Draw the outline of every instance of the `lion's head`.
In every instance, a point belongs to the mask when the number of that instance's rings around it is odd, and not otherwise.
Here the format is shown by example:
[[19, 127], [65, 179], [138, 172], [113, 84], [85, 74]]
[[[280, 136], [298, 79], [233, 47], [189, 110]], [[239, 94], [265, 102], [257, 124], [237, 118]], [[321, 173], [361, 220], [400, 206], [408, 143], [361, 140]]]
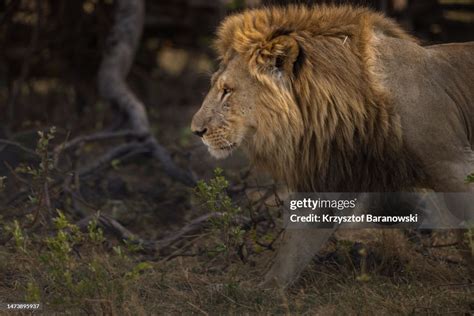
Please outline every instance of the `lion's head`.
[[381, 149], [389, 134], [394, 136], [394, 120], [386, 103], [386, 95], [378, 81], [371, 63], [376, 53], [370, 50], [376, 28], [389, 36], [409, 38], [395, 24], [379, 15], [368, 10], [345, 7], [319, 7], [313, 10], [302, 6], [291, 6], [286, 8], [276, 8], [252, 10], [229, 17], [223, 22], [219, 30], [216, 45], [220, 58], [220, 68], [212, 77], [211, 88], [200, 109], [194, 116], [191, 127], [194, 133], [200, 136], [214, 157], [224, 158], [241, 145], [256, 163], [271, 171], [275, 177], [285, 181], [292, 187], [302, 189], [317, 189], [319, 179], [324, 179], [327, 174], [336, 170], [351, 177], [351, 162], [363, 147], [376, 155], [381, 155]]
[[258, 60], [251, 61], [253, 65], [249, 67], [249, 59], [236, 52], [230, 52], [222, 61], [219, 69], [211, 78], [211, 88], [203, 103], [201, 108], [195, 115], [192, 122], [192, 130], [199, 135], [207, 146], [211, 154], [217, 158], [223, 158], [229, 155], [233, 150], [242, 145], [248, 150], [253, 151], [256, 146], [264, 148], [275, 142], [284, 141], [275, 129], [286, 128], [285, 133], [296, 133], [301, 121], [297, 108], [292, 108], [293, 98], [291, 90], [291, 81], [293, 77], [293, 66], [298, 55], [298, 44], [288, 36], [279, 36], [265, 46], [260, 47]]
[[201, 108], [195, 115], [192, 121], [192, 129], [194, 133], [202, 137], [204, 144], [206, 144], [210, 153], [217, 158], [225, 158], [236, 148], [251, 138], [258, 126], [257, 119], [255, 116], [256, 109], [256, 105], [254, 101], [258, 96], [260, 83], [249, 74], [241, 58], [237, 56], [226, 65], [224, 65], [212, 76], [211, 83], [211, 88], [205, 99]]

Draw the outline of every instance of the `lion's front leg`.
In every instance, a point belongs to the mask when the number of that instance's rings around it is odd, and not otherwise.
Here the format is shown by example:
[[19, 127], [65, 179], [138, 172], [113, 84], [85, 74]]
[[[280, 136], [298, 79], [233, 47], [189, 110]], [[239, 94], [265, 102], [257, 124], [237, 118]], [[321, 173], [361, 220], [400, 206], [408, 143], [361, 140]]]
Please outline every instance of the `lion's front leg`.
[[289, 229], [284, 232], [281, 243], [271, 267], [267, 273], [262, 284], [264, 288], [276, 287], [274, 286], [286, 287], [295, 281], [303, 270], [309, 264], [312, 259], [328, 240], [335, 230], [335, 228], [309, 228], [307, 229]]

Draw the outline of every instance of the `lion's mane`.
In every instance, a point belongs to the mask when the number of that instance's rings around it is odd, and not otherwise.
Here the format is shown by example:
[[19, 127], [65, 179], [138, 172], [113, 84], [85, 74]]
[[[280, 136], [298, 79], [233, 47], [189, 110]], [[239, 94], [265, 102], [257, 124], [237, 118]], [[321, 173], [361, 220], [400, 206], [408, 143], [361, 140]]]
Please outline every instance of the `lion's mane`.
[[[323, 6], [310, 7], [300, 6], [288, 6], [252, 10], [228, 17], [221, 25], [215, 45], [222, 61], [226, 62], [238, 53], [248, 64], [248, 70], [264, 87], [258, 97], [258, 132], [249, 148], [250, 154], [255, 163], [272, 172], [275, 177], [285, 181], [291, 189], [301, 191], [389, 191], [412, 186], [417, 182], [422, 181], [423, 175], [419, 174], [416, 160], [403, 144], [399, 117], [393, 113], [389, 94], [383, 84], [383, 69], [376, 69], [375, 62], [378, 53], [373, 47], [378, 35], [414, 40], [391, 21], [376, 13], [362, 8]], [[294, 62], [291, 76], [285, 81], [276, 80], [272, 74], [264, 69], [264, 59], [272, 54], [285, 55], [284, 48], [273, 40], [282, 35], [287, 36], [297, 42], [299, 52]]]

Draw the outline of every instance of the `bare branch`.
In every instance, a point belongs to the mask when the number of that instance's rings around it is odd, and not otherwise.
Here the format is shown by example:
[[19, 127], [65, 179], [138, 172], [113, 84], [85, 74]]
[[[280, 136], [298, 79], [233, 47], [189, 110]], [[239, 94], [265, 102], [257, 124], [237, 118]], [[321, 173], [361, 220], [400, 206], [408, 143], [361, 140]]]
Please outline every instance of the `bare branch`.
[[157, 242], [157, 248], [162, 251], [170, 247], [187, 236], [195, 235], [208, 225], [209, 220], [214, 219], [220, 218], [224, 214], [217, 212], [214, 213], [211, 213], [203, 215], [193, 220], [188, 224], [183, 227], [177, 232], [162, 239]]
[[33, 150], [29, 148], [28, 148], [21, 144], [14, 141], [7, 140], [3, 139], [0, 139], [0, 144], [12, 146], [16, 147], [29, 154], [36, 157], [39, 157], [39, 155]]
[[187, 185], [192, 186], [196, 185], [196, 180], [194, 176], [190, 171], [179, 168], [173, 161], [167, 150], [159, 144], [152, 134], [145, 107], [142, 102], [138, 99], [128, 86], [126, 82], [126, 78], [132, 66], [134, 58], [142, 32], [145, 18], [144, 0], [118, 0], [115, 18], [115, 22], [108, 39], [107, 47], [98, 73], [98, 88], [102, 97], [118, 107], [121, 111], [127, 115], [131, 130], [138, 134], [147, 136], [143, 143], [154, 157], [161, 162], [166, 173], [171, 177]]
[[177, 166], [172, 159], [170, 154], [163, 146], [159, 144], [155, 138], [150, 138], [149, 142], [153, 156], [161, 162], [165, 172], [169, 176], [177, 180], [186, 185], [191, 187], [195, 186], [197, 182], [195, 177], [191, 171], [182, 169]]
[[149, 134], [144, 134], [133, 130], [120, 130], [122, 131], [110, 132], [100, 132], [84, 136], [80, 136], [72, 140], [62, 144], [58, 146], [55, 150], [66, 151], [72, 149], [77, 146], [83, 143], [97, 141], [110, 140], [110, 139], [127, 137], [138, 138], [145, 137]]
[[[96, 220], [98, 225], [108, 232], [114, 234], [117, 238], [142, 245], [144, 251], [153, 254], [166, 255], [170, 253], [170, 248], [175, 246], [184, 241], [196, 238], [200, 232], [208, 226], [210, 220], [222, 217], [222, 213], [216, 212], [203, 215], [193, 220], [179, 230], [160, 240], [156, 241], [142, 239], [131, 232], [117, 221], [106, 214], [92, 215], [88, 216], [76, 223], [79, 228], [83, 230], [87, 227], [88, 223], [92, 220]], [[232, 219], [237, 223], [241, 225], [250, 225], [251, 220], [242, 216]]]
[[91, 215], [83, 219], [76, 223], [79, 228], [83, 230], [87, 227], [90, 222], [95, 220], [99, 226], [108, 231], [116, 235], [119, 239], [132, 240], [138, 240], [138, 238], [132, 233], [122, 225], [114, 219], [104, 214], [97, 215]]
[[120, 130], [122, 131], [108, 132], [98, 132], [93, 134], [82, 136], [77, 137], [58, 146], [54, 150], [54, 156], [55, 166], [58, 162], [60, 153], [66, 152], [75, 148], [80, 145], [88, 142], [101, 141], [108, 140], [116, 138], [128, 138], [126, 137], [135, 138], [142, 138], [147, 136], [148, 134], [139, 133], [133, 130]]
[[131, 68], [135, 54], [142, 32], [145, 18], [144, 13], [144, 0], [118, 0], [115, 18], [115, 22], [108, 39], [107, 47], [98, 73], [98, 86], [101, 96], [105, 99], [118, 106], [120, 110], [127, 114], [132, 129], [138, 132], [149, 133], [149, 123], [145, 107], [129, 88], [125, 80]]
[[106, 167], [111, 165], [109, 164], [114, 160], [119, 159], [128, 154], [132, 152], [137, 153], [142, 153], [147, 151], [146, 147], [144, 147], [142, 143], [138, 142], [132, 142], [130, 143], [125, 143], [113, 148], [100, 157], [93, 160], [95, 161], [91, 164], [83, 167], [78, 170], [77, 173], [80, 178], [87, 176], [94, 172]]

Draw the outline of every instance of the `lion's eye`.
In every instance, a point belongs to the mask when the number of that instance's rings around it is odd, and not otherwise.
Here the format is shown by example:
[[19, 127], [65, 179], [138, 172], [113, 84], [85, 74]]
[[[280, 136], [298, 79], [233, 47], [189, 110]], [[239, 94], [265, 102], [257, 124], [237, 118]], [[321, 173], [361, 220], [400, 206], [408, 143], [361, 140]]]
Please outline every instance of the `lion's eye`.
[[223, 87], [221, 99], [223, 99], [233, 91], [229, 88], [225, 87], [224, 89]]

